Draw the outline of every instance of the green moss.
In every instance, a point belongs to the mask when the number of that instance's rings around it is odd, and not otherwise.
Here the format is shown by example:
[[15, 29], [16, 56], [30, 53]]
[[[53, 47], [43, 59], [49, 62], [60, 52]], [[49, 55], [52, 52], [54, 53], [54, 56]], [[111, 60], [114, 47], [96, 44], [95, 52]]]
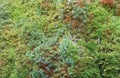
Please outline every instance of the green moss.
[[[72, 6], [74, 11], [73, 15], [78, 15], [74, 18], [86, 17], [87, 22], [85, 24], [84, 28], [79, 31], [79, 29], [69, 29], [63, 20], [64, 13], [62, 12], [68, 7], [64, 8], [62, 7], [69, 2], [67, 2], [64, 0], [51, 0], [46, 3], [41, 0], [35, 0], [37, 1], [31, 0], [0, 0], [0, 78], [51, 78], [68, 78], [66, 77], [73, 78], [120, 78], [120, 65], [119, 61], [120, 51], [120, 21], [119, 16], [115, 16], [113, 12], [114, 8], [110, 11], [104, 6], [100, 5], [97, 0], [89, 5], [85, 5], [87, 10], [81, 10], [77, 5], [76, 7]], [[81, 12], [77, 14], [76, 8], [80, 9], [77, 12]], [[82, 13], [86, 14], [80, 14]], [[82, 12], [81, 11], [86, 11]]]

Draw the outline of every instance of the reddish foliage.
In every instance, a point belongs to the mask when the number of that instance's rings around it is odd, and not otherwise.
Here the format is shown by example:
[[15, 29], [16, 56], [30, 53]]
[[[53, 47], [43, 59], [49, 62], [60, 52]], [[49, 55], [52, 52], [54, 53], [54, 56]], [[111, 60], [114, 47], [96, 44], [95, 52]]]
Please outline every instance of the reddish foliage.
[[[83, 7], [85, 5], [85, 1], [83, 0], [75, 0], [75, 2], [78, 6]], [[86, 1], [89, 5], [92, 1], [93, 0], [86, 0]]]
[[104, 4], [111, 5], [116, 1], [114, 0], [100, 0], [100, 3]]
[[92, 1], [93, 0], [87, 0], [87, 1], [89, 5]]

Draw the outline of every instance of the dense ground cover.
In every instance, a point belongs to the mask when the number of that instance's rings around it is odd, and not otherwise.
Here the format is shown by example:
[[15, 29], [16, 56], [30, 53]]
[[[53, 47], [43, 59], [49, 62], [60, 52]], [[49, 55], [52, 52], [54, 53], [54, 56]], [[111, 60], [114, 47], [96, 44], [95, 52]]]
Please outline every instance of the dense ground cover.
[[89, 4], [87, 2], [83, 4], [76, 3], [71, 0], [15, 0], [0, 0], [0, 78], [120, 78], [120, 34], [120, 13], [119, 2], [117, 2], [111, 7], [104, 5], [100, 4], [97, 0]]

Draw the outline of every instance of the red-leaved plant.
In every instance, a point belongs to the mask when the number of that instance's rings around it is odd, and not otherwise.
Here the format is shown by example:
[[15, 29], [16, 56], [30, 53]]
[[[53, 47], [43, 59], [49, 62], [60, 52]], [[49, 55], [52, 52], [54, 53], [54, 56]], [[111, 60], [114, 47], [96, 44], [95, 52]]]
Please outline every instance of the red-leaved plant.
[[116, 1], [114, 0], [100, 0], [100, 3], [105, 4], [110, 6], [114, 4], [113, 3]]

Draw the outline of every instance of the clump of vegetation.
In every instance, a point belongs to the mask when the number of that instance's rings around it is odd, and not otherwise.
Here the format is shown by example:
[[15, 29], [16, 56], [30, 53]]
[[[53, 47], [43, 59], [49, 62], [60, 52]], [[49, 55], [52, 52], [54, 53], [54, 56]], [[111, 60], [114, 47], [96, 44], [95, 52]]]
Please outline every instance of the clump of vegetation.
[[[97, 1], [93, 1], [89, 3], [84, 0], [81, 3], [80, 0], [36, 0], [37, 1], [29, 0], [18, 0], [6, 1], [0, 0], [0, 78], [119, 78], [120, 76], [120, 57], [119, 59], [120, 53], [120, 30], [119, 32], [120, 26], [120, 22], [119, 15], [118, 8], [114, 7], [109, 9], [108, 6], [101, 5], [98, 0]], [[114, 6], [118, 6], [117, 1]], [[105, 1], [107, 0], [102, 0]]]

